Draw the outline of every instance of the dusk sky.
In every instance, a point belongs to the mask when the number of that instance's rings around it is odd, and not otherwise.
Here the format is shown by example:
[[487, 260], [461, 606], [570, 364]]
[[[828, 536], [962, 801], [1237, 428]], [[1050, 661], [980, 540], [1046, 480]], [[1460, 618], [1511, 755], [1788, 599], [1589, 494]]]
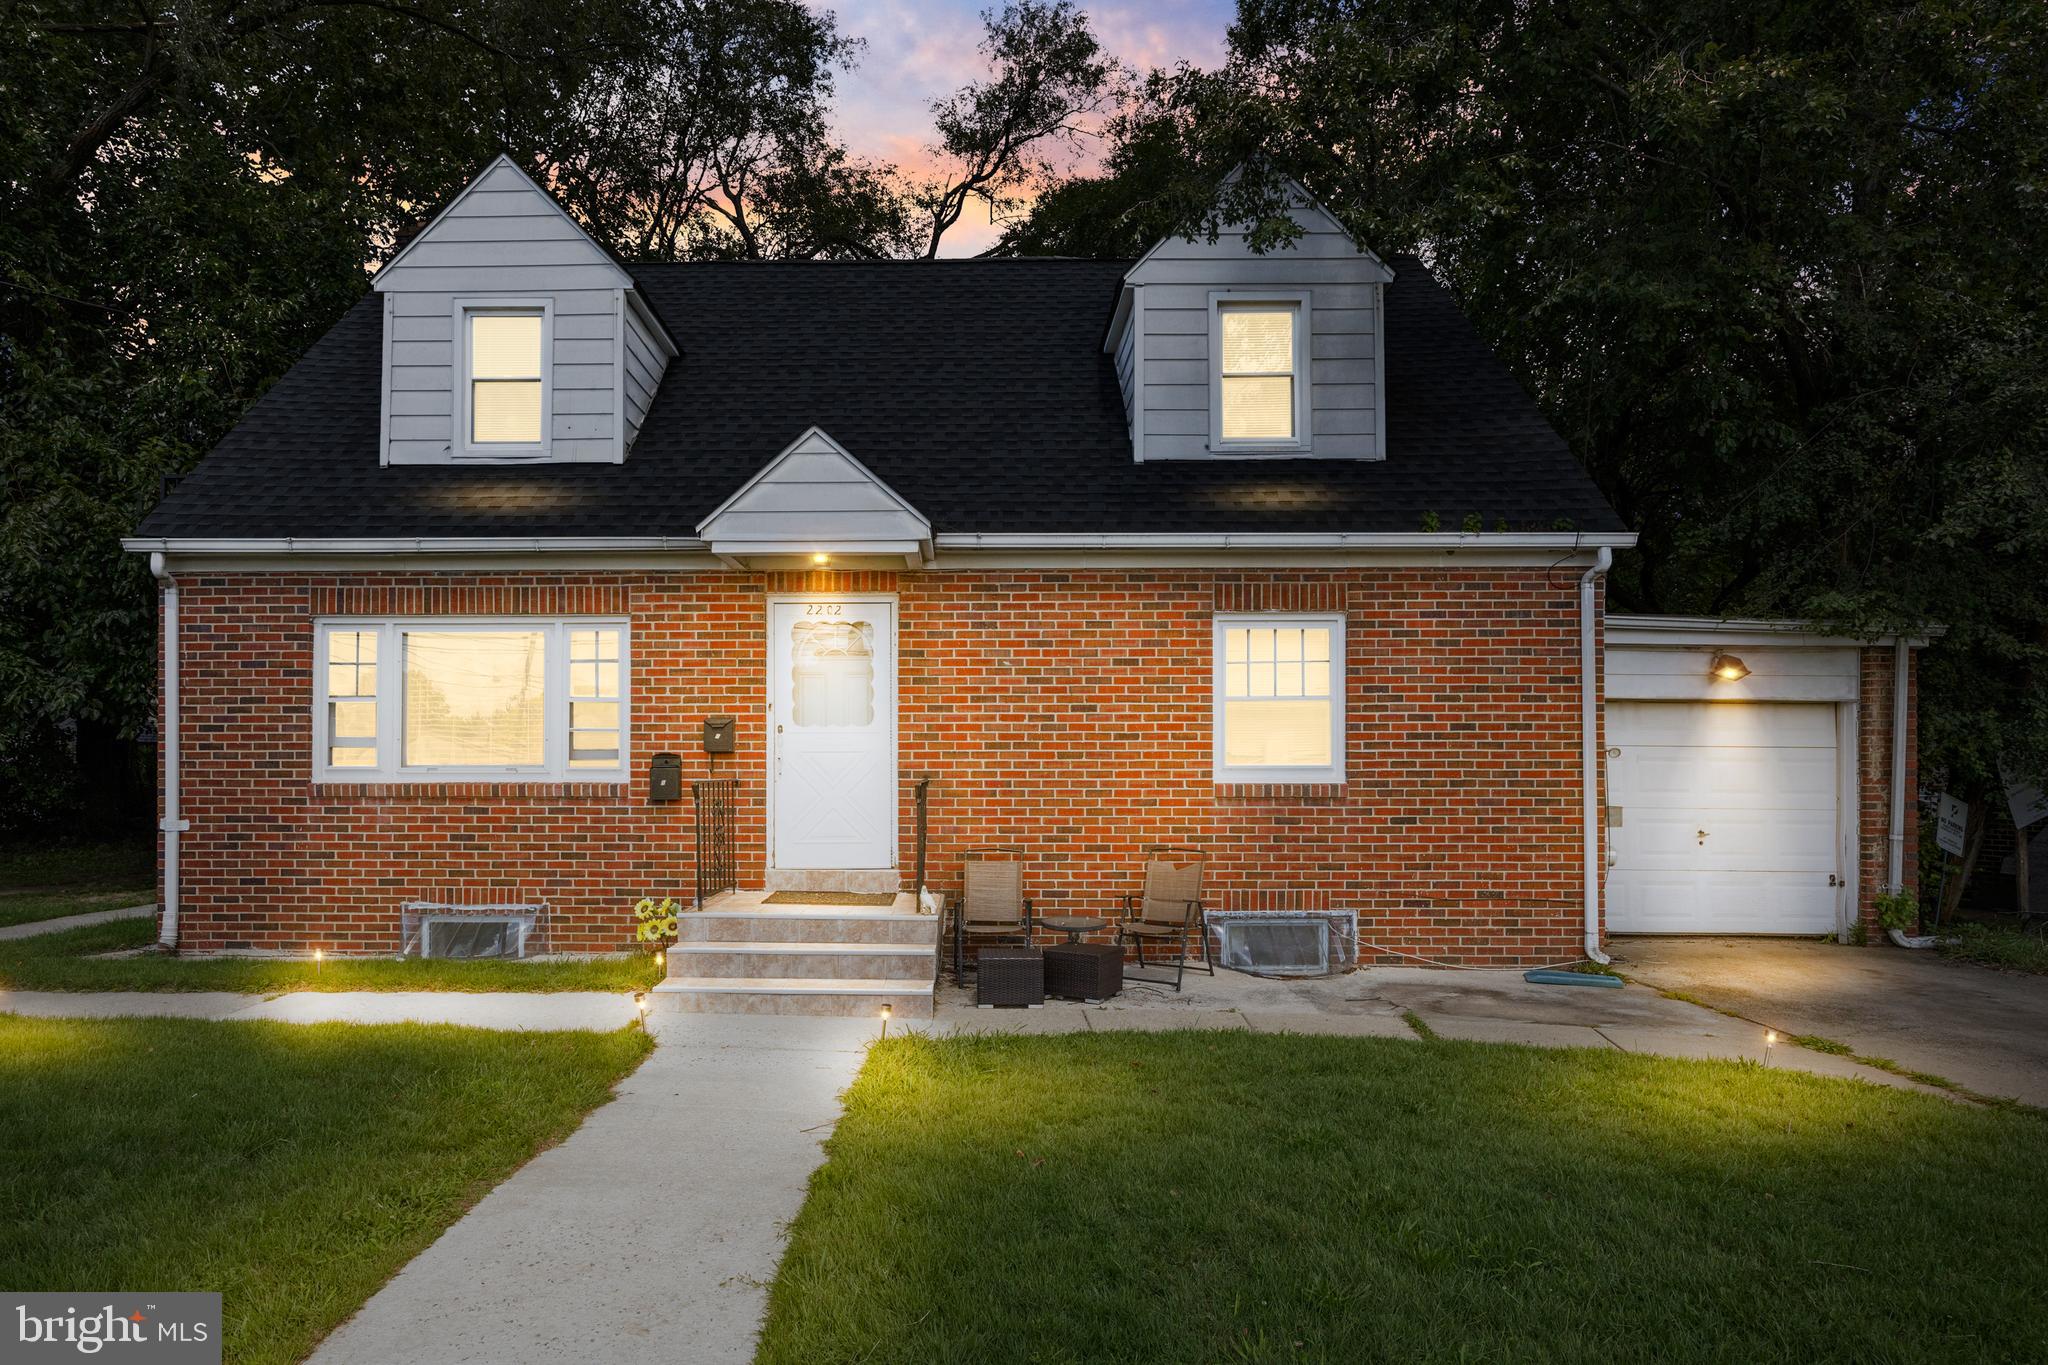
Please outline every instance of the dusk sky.
[[[1000, 0], [836, 0], [816, 5], [837, 12], [842, 32], [867, 42], [856, 70], [839, 78], [836, 106], [839, 129], [856, 155], [892, 162], [913, 170], [929, 162], [924, 149], [931, 137], [927, 102], [947, 94], [985, 70], [976, 48], [983, 32], [979, 12]], [[1221, 59], [1226, 29], [1236, 13], [1233, 0], [1121, 0], [1083, 5], [1107, 50], [1140, 71], [1186, 61], [1209, 66]], [[984, 248], [996, 235], [977, 205], [945, 239], [943, 255], [970, 255]]]

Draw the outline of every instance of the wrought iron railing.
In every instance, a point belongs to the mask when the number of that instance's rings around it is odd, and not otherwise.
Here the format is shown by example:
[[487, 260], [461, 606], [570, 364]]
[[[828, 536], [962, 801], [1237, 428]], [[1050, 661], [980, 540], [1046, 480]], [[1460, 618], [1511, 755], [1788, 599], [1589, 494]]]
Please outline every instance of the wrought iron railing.
[[735, 832], [738, 779], [694, 780], [692, 787], [695, 821], [695, 906], [701, 910], [709, 898], [737, 887]]
[[917, 779], [914, 785], [915, 821], [915, 882], [914, 893], [918, 908], [922, 909], [923, 897], [926, 886], [928, 835], [928, 814], [929, 792], [933, 779], [929, 774]]

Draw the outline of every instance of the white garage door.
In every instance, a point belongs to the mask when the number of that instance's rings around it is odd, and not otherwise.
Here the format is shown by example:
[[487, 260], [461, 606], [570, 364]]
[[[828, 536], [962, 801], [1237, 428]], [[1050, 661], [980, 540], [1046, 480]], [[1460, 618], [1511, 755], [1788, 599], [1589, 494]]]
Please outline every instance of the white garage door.
[[1819, 704], [1644, 702], [1611, 701], [1607, 706], [1612, 864], [1608, 877], [1608, 929], [1616, 933], [1820, 934], [1834, 931], [1837, 894], [1837, 743], [1834, 707]]

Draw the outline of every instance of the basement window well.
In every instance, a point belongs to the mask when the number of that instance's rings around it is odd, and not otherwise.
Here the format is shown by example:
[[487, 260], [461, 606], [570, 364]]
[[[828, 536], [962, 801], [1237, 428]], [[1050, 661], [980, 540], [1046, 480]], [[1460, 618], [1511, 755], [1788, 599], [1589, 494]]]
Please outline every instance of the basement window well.
[[1227, 968], [1260, 976], [1302, 977], [1328, 975], [1331, 969], [1330, 925], [1326, 918], [1291, 915], [1265, 916], [1246, 914], [1217, 919], [1212, 925], [1220, 940], [1220, 964]]

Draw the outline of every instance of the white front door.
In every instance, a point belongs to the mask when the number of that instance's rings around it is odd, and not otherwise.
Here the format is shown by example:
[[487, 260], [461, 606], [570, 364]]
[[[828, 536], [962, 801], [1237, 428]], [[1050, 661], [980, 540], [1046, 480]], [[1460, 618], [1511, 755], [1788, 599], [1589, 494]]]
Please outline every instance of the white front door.
[[1607, 704], [1611, 867], [1607, 881], [1608, 927], [1614, 933], [1820, 934], [1834, 931], [1838, 895], [1838, 752], [1835, 706], [1819, 704], [1614, 701]]
[[779, 868], [872, 869], [894, 867], [896, 794], [894, 608], [891, 602], [834, 597], [771, 601], [769, 615], [772, 865]]

